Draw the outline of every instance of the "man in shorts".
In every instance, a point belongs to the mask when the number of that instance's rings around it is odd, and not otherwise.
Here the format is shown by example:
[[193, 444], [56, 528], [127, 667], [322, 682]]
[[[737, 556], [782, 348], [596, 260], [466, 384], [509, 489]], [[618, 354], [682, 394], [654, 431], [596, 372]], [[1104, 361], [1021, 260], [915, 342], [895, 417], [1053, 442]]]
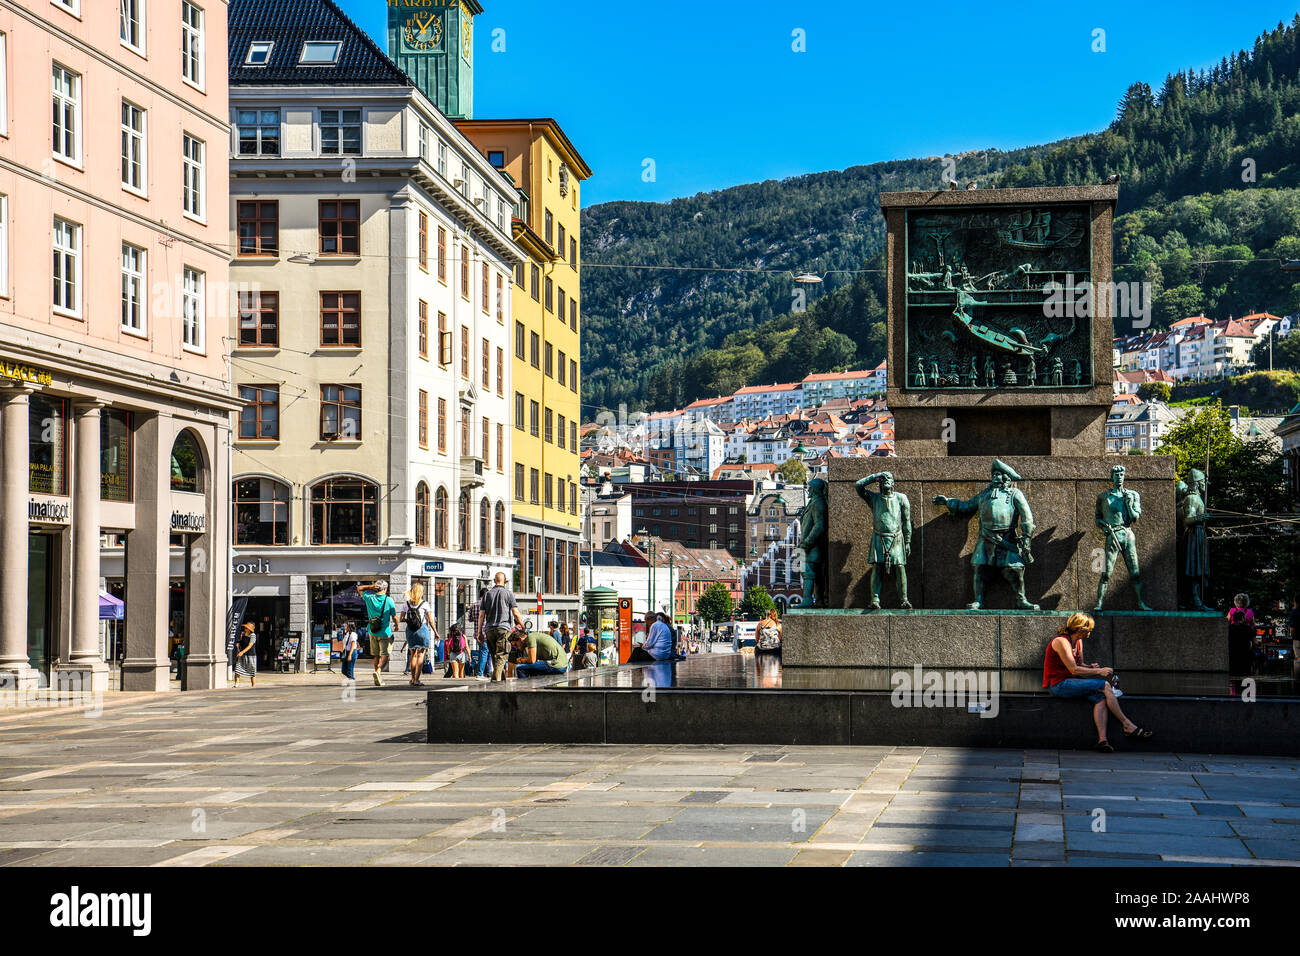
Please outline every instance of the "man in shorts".
[[376, 581], [373, 585], [358, 588], [365, 605], [368, 623], [366, 630], [369, 640], [370, 652], [374, 660], [373, 682], [377, 687], [382, 685], [381, 670], [386, 667], [393, 642], [393, 624], [397, 616], [396, 607], [387, 593], [389, 584], [385, 581]]
[[491, 651], [493, 664], [493, 682], [499, 682], [504, 679], [509, 657], [510, 647], [509, 638], [513, 623], [522, 629], [525, 624], [517, 609], [513, 592], [507, 586], [507, 577], [503, 571], [495, 574], [493, 586], [481, 597], [478, 619], [479, 632], [485, 634]]

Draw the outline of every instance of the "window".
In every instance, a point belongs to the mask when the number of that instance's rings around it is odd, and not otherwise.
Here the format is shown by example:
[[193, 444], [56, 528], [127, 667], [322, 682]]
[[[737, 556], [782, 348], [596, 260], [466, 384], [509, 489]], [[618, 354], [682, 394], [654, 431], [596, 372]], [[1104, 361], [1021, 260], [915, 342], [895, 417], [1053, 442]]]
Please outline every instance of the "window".
[[504, 276], [497, 272], [496, 279], [496, 319], [499, 324], [504, 324]]
[[446, 450], [447, 436], [447, 402], [445, 398], [438, 398], [437, 439], [437, 450], [441, 453], [445, 454]]
[[53, 129], [53, 154], [75, 164], [80, 162], [81, 110], [81, 76], [55, 63], [52, 69]]
[[458, 505], [458, 538], [459, 550], [465, 552], [470, 551], [472, 546], [470, 516], [470, 494], [467, 490], [460, 493]]
[[536, 401], [530, 401], [530, 418], [529, 425], [530, 434], [534, 437], [539, 437], [540, 404]]
[[566, 419], [564, 415], [557, 415], [557, 436], [556, 443], [559, 448], [563, 449], [565, 445], [566, 429]]
[[182, 0], [182, 75], [184, 80], [202, 89], [204, 87], [205, 57], [204, 10], [189, 0]]
[[242, 201], [237, 203], [238, 255], [243, 256], [278, 256], [278, 201]]
[[281, 131], [280, 122], [280, 112], [276, 110], [237, 110], [236, 121], [238, 141], [238, 152], [240, 156], [279, 156]]
[[170, 464], [170, 488], [174, 491], [200, 493], [204, 490], [201, 483], [202, 469], [202, 454], [197, 440], [188, 429], [182, 431], [175, 440], [171, 449]]
[[524, 477], [525, 469], [523, 464], [515, 464], [514, 498], [522, 502], [524, 499]]
[[545, 240], [548, 245], [553, 245], [554, 229], [554, 220], [553, 215], [548, 208], [544, 213], [544, 236]]
[[460, 445], [460, 453], [463, 457], [472, 455], [470, 435], [470, 419], [468, 414], [462, 409]]
[[415, 499], [415, 543], [421, 547], [427, 547], [429, 543], [429, 509], [430, 505], [428, 485], [422, 481], [417, 484]]
[[485, 261], [481, 263], [481, 301], [480, 306], [483, 314], [488, 314], [490, 306], [490, 291], [489, 264]]
[[[8, 262], [9, 258], [8, 241], [9, 236], [8, 223], [7, 196], [0, 194], [0, 297], [7, 297], [9, 293], [8, 286]], [[0, 63], [0, 70], [4, 65]]]
[[438, 259], [437, 276], [439, 280], [445, 284], [447, 280], [447, 233], [444, 227], [439, 226], [437, 231], [438, 245]]
[[540, 301], [540, 268], [535, 264], [531, 264], [530, 287], [530, 293], [533, 300]]
[[577, 363], [575, 359], [570, 359], [569, 364], [569, 387], [572, 392], [577, 393], [578, 389], [578, 378]]
[[80, 0], [50, 0], [55, 5], [76, 16], [80, 16]]
[[146, 156], [145, 111], [123, 99], [121, 106], [121, 183], [127, 189], [143, 195], [147, 191], [146, 168]]
[[34, 493], [64, 495], [68, 490], [67, 472], [68, 456], [67, 437], [68, 401], [36, 393], [29, 398], [29, 490]]
[[428, 311], [428, 304], [423, 300], [419, 300], [418, 305], [418, 348], [420, 357], [426, 360], [428, 359], [428, 336], [429, 332]]
[[515, 357], [521, 360], [525, 359], [525, 328], [522, 322], [516, 321], [515, 330]]
[[458, 243], [457, 248], [457, 254], [460, 258], [461, 267], [460, 271], [461, 275], [461, 296], [468, 301], [470, 298], [470, 256], [468, 248], [464, 245]]
[[327, 201], [319, 203], [319, 252], [324, 255], [359, 256], [359, 234], [360, 214], [358, 201]]
[[7, 134], [7, 109], [8, 93], [7, 70], [7, 35], [0, 31], [0, 135]]
[[100, 497], [102, 501], [132, 502], [132, 453], [133, 449], [132, 432], [133, 418], [131, 412], [110, 407], [102, 410], [100, 418]]
[[244, 478], [235, 481], [233, 490], [234, 540], [235, 545], [274, 545], [283, 546], [289, 544], [289, 524], [290, 490], [288, 486], [280, 482], [264, 478]]
[[499, 397], [503, 397], [504, 393], [504, 349], [499, 347], [496, 350], [496, 393]]
[[516, 264], [514, 279], [516, 285], [521, 289], [525, 289], [525, 265], [522, 261]]
[[570, 445], [570, 451], [574, 454], [578, 454], [578, 426], [577, 422], [571, 420], [569, 425]]
[[419, 266], [423, 271], [428, 272], [429, 233], [428, 228], [429, 222], [427, 213], [420, 211], [418, 218], [418, 260]]
[[241, 292], [239, 298], [240, 323], [238, 344], [242, 347], [278, 347], [278, 292]]
[[[553, 508], [554, 501], [553, 497], [552, 476], [550, 473], [546, 473], [544, 477], [543, 489], [544, 495], [544, 506], [547, 508]], [[550, 544], [550, 538], [546, 543]]]
[[544, 440], [549, 443], [554, 443], [553, 432], [554, 416], [551, 408], [544, 409]]
[[315, 545], [373, 545], [378, 543], [378, 487], [371, 482], [359, 479], [330, 479], [313, 486], [311, 493], [311, 509], [312, 519], [311, 542]]
[[448, 153], [446, 143], [440, 140], [438, 144], [437, 159], [437, 168], [440, 175], [445, 179], [447, 178], [447, 163]]
[[524, 398], [523, 393], [515, 392], [515, 404], [514, 425], [517, 430], [523, 431], [525, 427], [524, 420]]
[[303, 43], [299, 61], [299, 65], [332, 65], [337, 63], [341, 46], [339, 41], [307, 41]]
[[548, 275], [544, 282], [544, 306], [547, 311], [554, 311], [554, 299], [553, 295], [554, 287], [553, 281]]
[[122, 247], [122, 272], [121, 325], [124, 330], [143, 335], [147, 333], [145, 296], [146, 294], [146, 255], [145, 250], [123, 242]]
[[530, 475], [530, 495], [529, 500], [531, 504], [539, 504], [540, 492], [540, 474], [537, 468], [529, 469]]
[[443, 367], [449, 366], [452, 361], [452, 337], [447, 327], [447, 317], [445, 312], [438, 311], [438, 332], [439, 364]]
[[361, 155], [361, 110], [335, 110], [320, 110], [320, 150], [323, 155]]
[[137, 52], [143, 54], [145, 42], [144, 25], [144, 0], [119, 0], [120, 38], [123, 44]]
[[424, 390], [418, 390], [418, 441], [421, 448], [428, 449], [428, 392]]
[[578, 492], [577, 485], [571, 481], [569, 482], [570, 498], [570, 512], [575, 515], [578, 514]]
[[489, 340], [484, 337], [481, 341], [481, 387], [486, 390], [490, 389], [491, 352]]
[[321, 292], [320, 297], [320, 343], [322, 347], [361, 347], [360, 317], [360, 292]]
[[553, 377], [553, 364], [554, 352], [552, 344], [546, 341], [544, 352], [544, 374], [548, 377]]
[[569, 302], [569, 323], [572, 330], [577, 332], [578, 316], [578, 304], [576, 299], [571, 298]]
[[274, 46], [274, 41], [255, 41], [250, 44], [245, 58], [244, 65], [249, 66], [267, 66]]
[[77, 317], [81, 315], [81, 226], [56, 217], [53, 222], [53, 307], [56, 312]]
[[562, 224], [558, 224], [556, 249], [561, 260], [565, 259], [566, 251], [566, 232], [565, 228]]
[[558, 354], [558, 365], [557, 369], [558, 375], [558, 383], [562, 386], [566, 384], [566, 353], [561, 350]]
[[498, 150], [489, 150], [486, 154], [489, 164], [499, 170], [504, 168], [505, 164], [504, 151]]
[[484, 467], [490, 467], [491, 457], [490, 432], [490, 422], [485, 416], [481, 420], [481, 443], [480, 454], [484, 462]]
[[569, 240], [569, 264], [574, 271], [577, 271], [578, 267], [577, 241], [576, 237], [571, 236]]
[[331, 384], [320, 386], [321, 401], [320, 420], [320, 440], [325, 441], [345, 440], [350, 441], [359, 441], [361, 437], [361, 387]]
[[435, 518], [434, 523], [435, 547], [445, 549], [448, 545], [449, 502], [447, 491], [440, 486], [435, 495]]
[[495, 507], [495, 527], [494, 544], [496, 553], [501, 554], [505, 554], [505, 509], [502, 502], [498, 502]]
[[187, 133], [183, 133], [183, 209], [188, 216], [201, 220], [205, 214], [204, 142]]
[[491, 523], [492, 519], [491, 508], [489, 501], [485, 498], [480, 501], [479, 516], [479, 551], [484, 554], [489, 554], [491, 549]]
[[498, 423], [496, 427], [496, 451], [497, 459], [496, 470], [500, 473], [504, 473], [504, 424]]
[[468, 326], [462, 325], [460, 329], [461, 357], [461, 377], [465, 379], [470, 379], [471, 375], [470, 366], [470, 347], [469, 343], [470, 337]]
[[540, 336], [535, 331], [530, 334], [530, 364], [535, 368], [540, 368], [540, 347], [541, 343]]
[[239, 414], [239, 440], [278, 440], [278, 413], [279, 385], [240, 385], [240, 397], [245, 403]]

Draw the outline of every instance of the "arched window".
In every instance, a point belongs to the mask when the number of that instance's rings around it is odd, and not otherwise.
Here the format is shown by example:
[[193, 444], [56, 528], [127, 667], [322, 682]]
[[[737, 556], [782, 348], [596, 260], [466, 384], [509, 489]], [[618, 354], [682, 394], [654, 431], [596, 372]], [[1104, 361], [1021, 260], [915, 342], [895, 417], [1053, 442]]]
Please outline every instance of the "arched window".
[[469, 491], [465, 490], [461, 492], [458, 505], [458, 545], [460, 551], [471, 551], [471, 508]]
[[505, 511], [503, 503], [498, 502], [495, 509], [495, 553], [504, 555], [506, 546], [505, 541], [506, 530]]
[[373, 482], [358, 478], [331, 478], [321, 482], [311, 488], [311, 513], [312, 517], [311, 540], [314, 545], [373, 545], [378, 543], [378, 487]]
[[171, 473], [170, 486], [172, 491], [193, 492], [202, 492], [201, 480], [202, 456], [199, 444], [193, 433], [184, 429], [176, 438], [171, 451], [170, 466]]
[[237, 479], [233, 484], [233, 533], [235, 545], [287, 545], [289, 541], [289, 515], [290, 487], [273, 479], [252, 477]]
[[440, 486], [435, 495], [435, 548], [447, 548], [448, 534], [449, 510], [448, 492]]
[[479, 538], [480, 552], [488, 555], [491, 551], [491, 506], [485, 497], [481, 500], [479, 512]]
[[421, 481], [417, 484], [415, 500], [415, 539], [418, 546], [427, 547], [429, 542], [429, 510], [430, 502], [429, 488], [425, 482]]

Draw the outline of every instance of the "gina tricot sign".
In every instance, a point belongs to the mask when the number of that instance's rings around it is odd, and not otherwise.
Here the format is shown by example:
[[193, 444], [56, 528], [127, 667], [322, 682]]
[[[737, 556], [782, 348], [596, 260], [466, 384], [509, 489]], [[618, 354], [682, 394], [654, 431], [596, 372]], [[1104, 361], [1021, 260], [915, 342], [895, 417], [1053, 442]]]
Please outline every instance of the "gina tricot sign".
[[33, 498], [29, 500], [28, 517], [30, 522], [57, 524], [67, 524], [70, 517], [70, 502], [53, 499], [41, 499]]
[[206, 524], [206, 516], [201, 513], [189, 513], [173, 511], [170, 518], [170, 526], [172, 531], [183, 532], [201, 532], [205, 530]]

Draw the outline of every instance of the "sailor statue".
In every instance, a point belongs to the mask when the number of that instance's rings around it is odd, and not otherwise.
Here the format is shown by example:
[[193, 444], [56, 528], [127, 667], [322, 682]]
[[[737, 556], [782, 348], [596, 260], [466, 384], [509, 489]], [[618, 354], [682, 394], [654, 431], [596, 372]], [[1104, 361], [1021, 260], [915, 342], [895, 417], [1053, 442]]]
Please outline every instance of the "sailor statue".
[[[880, 605], [883, 577], [895, 571], [901, 609], [911, 609], [908, 594], [906, 564], [911, 552], [912, 526], [910, 516], [910, 502], [907, 496], [895, 491], [893, 475], [889, 471], [870, 475], [856, 482], [856, 491], [872, 509], [872, 534], [870, 556], [872, 598], [866, 609], [879, 610]], [[870, 486], [879, 481], [879, 491], [873, 491]]]
[[1095, 512], [1095, 524], [1105, 535], [1104, 568], [1098, 581], [1095, 611], [1101, 611], [1112, 571], [1118, 554], [1123, 553], [1140, 610], [1152, 610], [1143, 599], [1135, 537], [1132, 527], [1142, 514], [1138, 492], [1125, 488], [1126, 467], [1116, 464], [1112, 469], [1112, 487], [1097, 496]]

